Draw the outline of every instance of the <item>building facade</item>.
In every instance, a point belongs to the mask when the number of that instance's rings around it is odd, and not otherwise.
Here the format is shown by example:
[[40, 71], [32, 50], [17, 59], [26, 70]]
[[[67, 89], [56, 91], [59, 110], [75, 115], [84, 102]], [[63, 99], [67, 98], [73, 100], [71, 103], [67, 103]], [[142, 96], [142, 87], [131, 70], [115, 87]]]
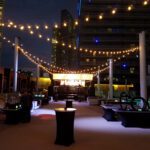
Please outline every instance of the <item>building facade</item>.
[[[52, 39], [52, 55], [51, 60], [52, 64], [56, 65], [56, 66], [71, 70], [74, 70], [77, 66], [77, 51], [73, 51], [72, 48], [69, 48], [68, 45], [76, 45], [76, 38], [75, 29], [74, 20], [72, 16], [68, 10], [65, 9], [61, 11], [61, 24], [59, 27], [55, 25], [53, 30]], [[64, 42], [64, 46], [62, 45]]]
[[[150, 51], [149, 47], [150, 43], [150, 5], [144, 5], [142, 0], [133, 0], [132, 2], [129, 0], [78, 0], [78, 15], [80, 26], [79, 24], [78, 45], [79, 48], [84, 48], [93, 49], [99, 52], [102, 51], [118, 51], [129, 49], [134, 47], [139, 46], [139, 34], [142, 30], [146, 32], [146, 43], [147, 59], [147, 63], [150, 64], [150, 56], [149, 58]], [[139, 82], [139, 54], [138, 52], [125, 57], [114, 64], [114, 83], [129, 83], [138, 86]], [[92, 55], [80, 53], [79, 56], [79, 67], [82, 68], [98, 66], [108, 63], [107, 59], [111, 58], [115, 59], [117, 57], [111, 56], [107, 57], [106, 55]], [[108, 71], [101, 74], [101, 83], [108, 83]], [[148, 71], [148, 64], [147, 69]]]
[[[2, 61], [1, 63], [2, 57], [1, 59], [2, 55], [2, 41], [0, 38], [0, 92], [2, 92], [3, 83], [4, 75], [3, 68], [2, 70], [1, 65]], [[0, 23], [2, 23], [3, 14], [4, 0], [0, 0]], [[2, 36], [2, 29], [0, 25], [0, 36]]]
[[[2, 23], [3, 13], [3, 11], [4, 7], [3, 9], [4, 5], [4, 1], [6, 0], [0, 0], [0, 23]], [[1, 67], [1, 62], [2, 58], [1, 60], [2, 50], [2, 41], [0, 39], [0, 65]], [[2, 34], [2, 29], [0, 25], [0, 37]]]
[[60, 29], [61, 28], [59, 28], [56, 26], [55, 26], [52, 31], [52, 44], [51, 59], [51, 63], [52, 65], [56, 65], [60, 67], [61, 63], [62, 65], [61, 59], [58, 58], [61, 58], [61, 52], [59, 47], [60, 47], [58, 43], [58, 42], [60, 39], [61, 34]]

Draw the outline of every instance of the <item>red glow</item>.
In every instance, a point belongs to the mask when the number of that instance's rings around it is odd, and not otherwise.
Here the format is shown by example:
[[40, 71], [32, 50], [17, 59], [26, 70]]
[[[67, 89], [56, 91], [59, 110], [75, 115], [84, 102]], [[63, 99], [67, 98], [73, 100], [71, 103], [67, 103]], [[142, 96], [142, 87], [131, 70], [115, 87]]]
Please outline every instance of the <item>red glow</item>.
[[40, 114], [42, 115], [38, 115], [37, 117], [43, 120], [51, 120], [55, 119], [55, 115], [47, 114]]

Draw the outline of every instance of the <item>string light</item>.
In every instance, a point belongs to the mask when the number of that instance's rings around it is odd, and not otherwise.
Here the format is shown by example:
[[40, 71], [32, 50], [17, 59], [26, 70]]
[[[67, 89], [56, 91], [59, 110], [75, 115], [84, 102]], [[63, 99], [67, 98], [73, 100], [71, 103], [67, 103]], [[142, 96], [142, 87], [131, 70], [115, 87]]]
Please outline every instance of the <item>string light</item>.
[[40, 27], [37, 25], [35, 27], [38, 31]]
[[17, 28], [17, 25], [12, 26], [15, 28]]
[[65, 21], [63, 24], [64, 27], [67, 27], [67, 23]]
[[47, 38], [47, 41], [50, 41], [50, 38]]
[[81, 48], [80, 47], [79, 52], [83, 52], [91, 54], [94, 56], [97, 55], [95, 56], [101, 55], [105, 55], [107, 57], [120, 55], [128, 53], [131, 53], [136, 51], [139, 50], [139, 47], [136, 47], [132, 48], [124, 50], [118, 50], [120, 51], [116, 50], [114, 51], [108, 50], [110, 51], [106, 50], [102, 51], [103, 50], [97, 51], [99, 50], [95, 51], [97, 50], [90, 50]]
[[99, 16], [100, 21], [101, 20], [103, 19], [103, 15], [101, 13]]
[[[86, 69], [73, 71], [67, 70], [63, 68], [57, 67], [56, 66], [46, 62], [46, 61], [43, 60], [38, 57], [35, 57], [37, 56], [31, 54], [30, 52], [29, 54], [27, 50], [26, 52], [23, 48], [19, 47], [20, 51], [21, 49], [22, 54], [26, 56], [30, 61], [38, 65], [40, 65], [41, 68], [50, 73], [56, 72], [71, 73], [93, 73], [97, 71], [98, 67], [97, 65], [97, 67], [89, 68]], [[100, 68], [103, 68], [100, 71], [102, 72], [109, 68], [108, 65], [107, 61], [106, 63], [102, 64], [101, 64]], [[117, 57], [117, 59], [114, 59], [114, 62], [117, 62], [117, 60], [121, 60], [120, 59], [125, 57], [125, 55], [129, 55], [131, 53], [127, 53], [123, 55], [121, 56], [123, 57], [118, 56], [120, 57]], [[13, 47], [14, 46], [16, 45], [13, 43], [5, 37], [1, 37], [2, 39], [6, 41], [7, 39], [7, 43], [11, 43]], [[51, 67], [51, 70], [48, 68], [42, 65], [42, 63]]]
[[38, 38], [42, 38], [42, 35], [41, 34], [37, 35], [40, 37]]
[[32, 31], [30, 31], [30, 34], [34, 34], [34, 32]]
[[[128, 54], [129, 56], [130, 52], [133, 52], [139, 49], [138, 48], [137, 46], [134, 51], [134, 49], [133, 49], [130, 51], [126, 50], [128, 51], [124, 51], [124, 50], [121, 52], [111, 52], [113, 51], [108, 52], [104, 52], [104, 51], [96, 53], [94, 51], [93, 54], [97, 55], [95, 54], [104, 54], [109, 55], [124, 54]], [[15, 24], [12, 22], [10, 22], [10, 25], [8, 25], [9, 29], [12, 25], [14, 28], [17, 28], [17, 25], [13, 25]], [[93, 52], [91, 50], [85, 49], [83, 50], [82, 48], [83, 52], [87, 52], [91, 53]], [[116, 9], [113, 9], [112, 12], [112, 14], [115, 14], [116, 13]], [[148, 1], [144, 1], [143, 4], [143, 5], [147, 5], [148, 3]], [[20, 30], [24, 30], [25, 28], [26, 27], [22, 26], [21, 25]], [[128, 11], [132, 10], [133, 7], [130, 6], [128, 10]], [[30, 34], [33, 34], [35, 32], [31, 31], [30, 30]], [[2, 22], [1, 26], [5, 26], [4, 22], [3, 24]], [[58, 25], [55, 25], [55, 28], [58, 28]], [[67, 46], [71, 48], [72, 46], [71, 45]], [[88, 16], [87, 21], [89, 21], [89, 17]], [[67, 44], [61, 44], [65, 46]], [[121, 57], [118, 57], [118, 61], [120, 58]], [[43, 36], [42, 35], [40, 36], [39, 37], [39, 38]], [[121, 55], [124, 57], [125, 57], [125, 55]], [[57, 43], [58, 43], [57, 39], [56, 42]], [[27, 28], [30, 29], [32, 28]], [[47, 41], [49, 41], [48, 39]], [[9, 40], [8, 42], [10, 42]], [[39, 27], [38, 28], [39, 30]]]
[[127, 8], [128, 11], [131, 11], [133, 9], [133, 5], [129, 5]]
[[31, 29], [31, 26], [29, 25], [26, 27], [29, 29]]
[[115, 7], [111, 12], [113, 15], [116, 14], [117, 9]]
[[148, 0], [144, 0], [143, 4], [144, 6], [148, 5]]
[[[18, 28], [17, 27], [13, 21], [8, 21], [7, 25], [8, 24], [10, 25], [8, 26], [13, 26], [14, 28]], [[129, 5], [125, 8], [127, 8], [127, 11], [131, 11], [134, 7], [134, 5], [132, 4], [130, 5]], [[111, 14], [115, 15], [117, 12], [117, 10], [120, 8], [114, 8], [111, 10]], [[145, 0], [142, 2], [142, 6], [143, 5], [145, 6], [149, 4], [149, 0]], [[32, 29], [32, 26], [30, 25], [25, 26], [24, 24], [24, 29], [27, 28], [28, 29]], [[98, 17], [98, 19], [103, 19], [104, 14], [99, 14]], [[85, 21], [88, 22], [90, 21], [90, 17], [88, 15], [86, 18], [85, 16]], [[38, 30], [40, 29], [40, 26], [38, 25], [32, 25], [36, 27], [34, 28]], [[49, 25], [44, 25], [45, 26], [43, 26], [45, 30], [46, 28], [46, 31], [49, 27]], [[75, 20], [74, 25], [78, 25], [79, 24], [77, 20]], [[5, 26], [5, 23], [1, 23], [1, 26]], [[56, 24], [55, 28], [58, 28], [58, 26], [56, 23], [55, 26]], [[65, 27], [67, 25], [66, 23]], [[20, 26], [22, 25], [17, 25]]]
[[10, 21], [10, 25], [13, 25], [13, 23], [14, 22]]
[[56, 24], [55, 23], [54, 28], [58, 28], [58, 24]]
[[[21, 25], [22, 26], [18, 25], [15, 25], [14, 22], [11, 21], [10, 20], [8, 25], [4, 23], [2, 23], [0, 24], [2, 27], [6, 27], [4, 26], [11, 28], [11, 27], [16, 28], [18, 27], [21, 31], [24, 30], [25, 30], [25, 26]], [[100, 51], [96, 54], [102, 55], [101, 54], [109, 56], [110, 55], [114, 55], [119, 54], [114, 52], [109, 51], [111, 52], [106, 52], [99, 50]], [[45, 39], [48, 43], [49, 42], [53, 43], [51, 39], [50, 41], [50, 38], [45, 37]], [[91, 50], [83, 50], [83, 52], [93, 53], [91, 51]], [[34, 32], [33, 30], [29, 30], [29, 32], [31, 35], [35, 33]], [[38, 38], [42, 38], [42, 37], [44, 38], [42, 34], [38, 35], [40, 34], [37, 35]], [[142, 3], [146, 5], [147, 3], [148, 5], [148, 0], [146, 0]], [[130, 11], [132, 7], [133, 9], [133, 5], [129, 5], [129, 7], [128, 5], [129, 9]], [[56, 38], [55, 40], [55, 44], [56, 44], [60, 43]], [[33, 28], [29, 25], [28, 24], [27, 29], [31, 29]], [[111, 11], [116, 13], [116, 10], [118, 9], [115, 8]], [[66, 47], [74, 47], [72, 46], [68, 46], [70, 45], [65, 43]], [[53, 26], [56, 28], [58, 28], [58, 25], [56, 24]], [[38, 25], [36, 25], [36, 28], [38, 29], [41, 27]], [[45, 25], [45, 29], [48, 29], [48, 25]], [[86, 17], [86, 20], [89, 21], [89, 17]], [[103, 16], [102, 15], [98, 17], [100, 17], [102, 20]], [[77, 20], [76, 19], [75, 23], [78, 24]], [[63, 44], [62, 44], [63, 46], [65, 45]]]
[[86, 17], [85, 20], [87, 22], [89, 22], [89, 17]]
[[20, 26], [20, 30], [24, 30], [26, 28], [24, 26]]
[[[38, 66], [47, 72], [51, 74], [53, 72], [50, 72], [48, 68], [37, 62], [33, 59], [32, 58], [31, 56], [33, 55], [29, 53], [28, 52], [23, 50], [23, 48], [19, 47], [18, 46], [18, 51], [19, 49], [21, 53], [26, 57], [27, 57], [27, 59], [31, 61], [33, 63], [37, 65], [40, 65]], [[9, 39], [8, 41], [6, 37], [1, 38], [4, 40], [7, 40], [7, 44], [8, 42], [10, 45], [10, 42], [12, 46], [15, 46], [15, 43], [12, 43]]]
[[45, 25], [45, 29], [48, 29], [49, 28], [48, 25]]
[[76, 19], [75, 23], [76, 27], [78, 25], [78, 21]]

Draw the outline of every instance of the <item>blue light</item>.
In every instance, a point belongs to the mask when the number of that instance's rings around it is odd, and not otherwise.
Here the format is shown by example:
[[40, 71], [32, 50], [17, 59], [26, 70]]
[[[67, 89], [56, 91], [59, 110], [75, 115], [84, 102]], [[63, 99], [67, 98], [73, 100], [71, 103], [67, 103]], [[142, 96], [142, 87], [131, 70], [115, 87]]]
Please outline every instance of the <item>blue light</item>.
[[127, 65], [125, 64], [123, 64], [124, 69]]
[[94, 41], [97, 43], [100, 41], [97, 39]]
[[127, 63], [122, 63], [121, 66], [123, 69], [127, 69], [128, 65]]
[[100, 43], [100, 39], [98, 37], [94, 37], [93, 40], [96, 44]]
[[81, 12], [81, 6], [82, 0], [79, 0], [78, 5], [77, 3], [77, 8], [78, 16], [80, 16]]

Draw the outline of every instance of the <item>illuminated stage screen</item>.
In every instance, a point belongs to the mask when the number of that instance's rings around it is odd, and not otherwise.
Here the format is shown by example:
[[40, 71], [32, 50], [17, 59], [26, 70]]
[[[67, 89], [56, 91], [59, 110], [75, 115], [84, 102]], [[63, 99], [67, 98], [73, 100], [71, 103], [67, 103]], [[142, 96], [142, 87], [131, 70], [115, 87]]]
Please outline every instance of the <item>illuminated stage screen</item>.
[[78, 85], [85, 86], [85, 81], [88, 80], [86, 81], [91, 81], [93, 78], [93, 74], [53, 74], [53, 79], [55, 80], [59, 80], [61, 81], [60, 84], [63, 85], [78, 86]]

